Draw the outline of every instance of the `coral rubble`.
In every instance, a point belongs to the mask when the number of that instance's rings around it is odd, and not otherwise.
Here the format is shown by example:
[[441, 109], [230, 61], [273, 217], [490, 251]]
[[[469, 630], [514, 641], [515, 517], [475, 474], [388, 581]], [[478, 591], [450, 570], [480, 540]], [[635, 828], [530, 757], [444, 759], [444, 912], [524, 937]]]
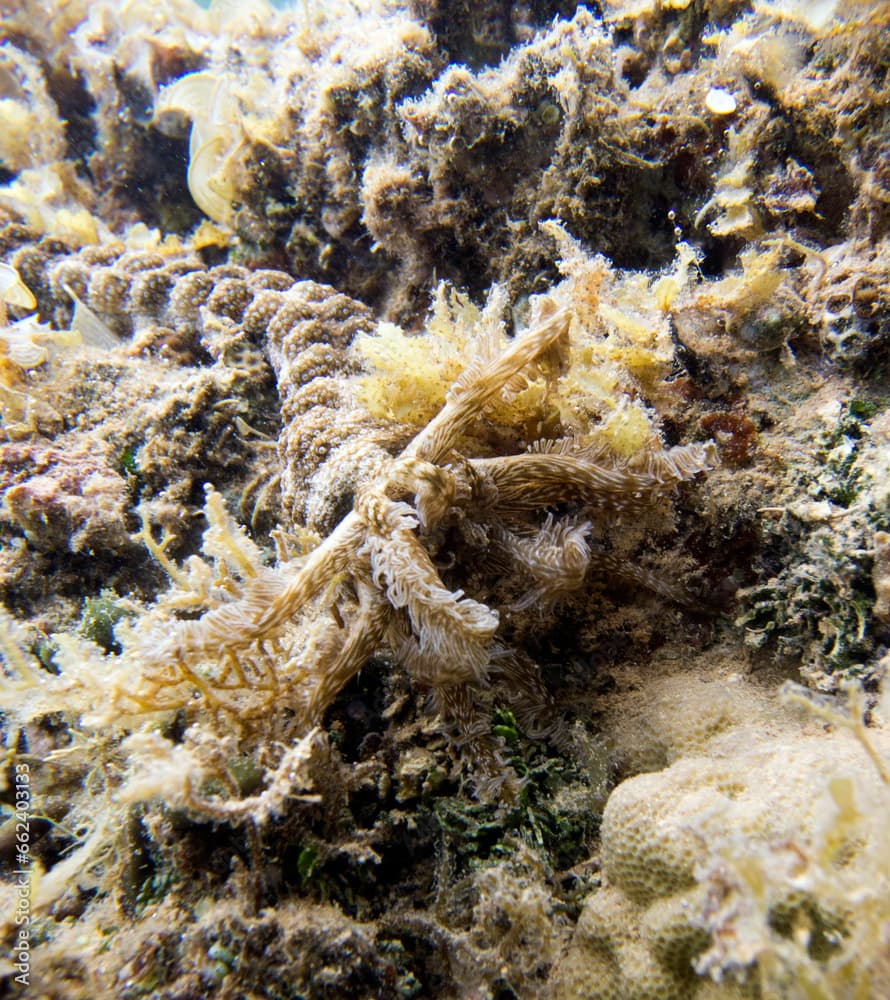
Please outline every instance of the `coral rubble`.
[[0, 978], [36, 997], [200, 997], [879, 997], [890, 990], [888, 664], [890, 637], [890, 302], [890, 37], [887, 5], [876, 0], [622, 0], [471, 4], [432, 0], [289, 3], [0, 1], [0, 860]]

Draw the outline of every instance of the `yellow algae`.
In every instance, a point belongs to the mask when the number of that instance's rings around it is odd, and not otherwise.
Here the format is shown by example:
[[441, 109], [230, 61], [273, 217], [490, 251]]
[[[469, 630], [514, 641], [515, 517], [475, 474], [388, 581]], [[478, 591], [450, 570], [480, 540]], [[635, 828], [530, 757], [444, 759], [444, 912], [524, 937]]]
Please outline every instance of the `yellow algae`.
[[449, 339], [406, 335], [396, 324], [380, 323], [373, 335], [362, 336], [356, 343], [356, 348], [373, 374], [363, 377], [358, 392], [359, 398], [373, 416], [414, 424], [421, 424], [429, 420], [444, 403], [447, 390], [462, 367], [462, 359], [453, 341]]
[[594, 436], [595, 440], [605, 442], [613, 453], [619, 456], [628, 458], [658, 446], [658, 430], [647, 410], [636, 402], [622, 401], [621, 405], [597, 428]]

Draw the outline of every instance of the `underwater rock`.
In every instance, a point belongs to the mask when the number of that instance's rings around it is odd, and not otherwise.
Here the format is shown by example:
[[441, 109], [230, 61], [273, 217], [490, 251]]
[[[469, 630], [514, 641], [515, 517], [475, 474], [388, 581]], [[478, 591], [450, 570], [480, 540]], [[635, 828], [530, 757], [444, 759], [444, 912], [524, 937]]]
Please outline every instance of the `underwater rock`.
[[4, 503], [0, 516], [22, 531], [29, 543], [39, 551], [67, 550], [76, 553], [95, 548], [110, 552], [125, 553], [133, 544], [125, 528], [124, 513], [128, 504], [126, 481], [108, 465], [108, 455], [97, 454], [94, 448], [82, 442], [80, 450], [17, 444], [0, 445], [0, 488]]

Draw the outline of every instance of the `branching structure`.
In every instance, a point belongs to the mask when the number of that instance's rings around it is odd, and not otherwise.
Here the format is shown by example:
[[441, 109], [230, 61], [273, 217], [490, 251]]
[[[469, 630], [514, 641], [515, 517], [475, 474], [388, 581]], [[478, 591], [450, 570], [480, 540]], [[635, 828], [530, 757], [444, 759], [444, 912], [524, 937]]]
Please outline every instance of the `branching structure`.
[[[663, 451], [645, 427], [643, 410], [615, 387], [626, 374], [606, 357], [595, 371], [612, 394], [611, 426], [624, 413], [637, 451], [624, 459], [609, 442], [622, 441], [618, 432], [597, 441], [569, 411], [591, 405], [579, 352], [605, 351], [620, 358], [621, 342], [590, 339], [600, 313], [610, 321], [618, 314], [600, 301], [611, 278], [604, 262], [577, 254], [565, 283], [532, 301], [527, 331], [508, 340], [498, 318], [504, 304], [497, 294], [477, 318], [468, 317], [465, 342], [449, 340], [451, 384], [435, 414], [410, 426], [363, 409], [354, 389], [372, 326], [365, 308], [315, 282], [293, 282], [278, 272], [247, 273], [232, 267], [204, 270], [196, 259], [111, 253], [90, 273], [79, 257], [50, 264], [51, 287], [73, 281], [100, 316], [132, 317], [134, 337], [147, 345], [175, 331], [180, 343], [209, 351], [219, 369], [245, 373], [248, 385], [259, 384], [267, 358], [277, 378], [281, 426], [278, 448], [285, 528], [274, 568], [228, 513], [221, 494], [207, 486], [203, 551], [180, 567], [170, 556], [166, 525], [156, 539], [155, 500], [143, 504], [141, 540], [166, 572], [172, 586], [143, 614], [115, 629], [121, 652], [105, 655], [73, 636], [59, 636], [62, 674], [46, 684], [66, 691], [70, 707], [92, 722], [126, 721], [163, 711], [184, 710], [194, 722], [215, 717], [218, 732], [251, 733], [286, 705], [291, 722], [275, 726], [275, 740], [300, 737], [318, 724], [335, 697], [373, 654], [385, 651], [427, 690], [469, 759], [481, 794], [495, 794], [509, 775], [489, 730], [483, 688], [508, 705], [529, 734], [565, 743], [568, 737], [530, 655], [512, 644], [507, 618], [549, 615], [560, 602], [581, 591], [593, 573], [626, 579], [683, 603], [689, 596], [609, 550], [609, 531], [594, 545], [595, 524], [605, 515], [640, 514], [677, 485], [714, 465], [714, 445], [692, 444]], [[651, 335], [643, 324], [631, 327], [629, 353], [644, 373], [665, 362], [658, 313]], [[25, 696], [28, 718], [54, 708], [45, 684]], [[510, 452], [510, 435], [520, 448], [529, 428], [539, 436], [525, 451]], [[430, 333], [415, 340], [414, 353], [436, 350]], [[291, 556], [290, 530], [300, 533], [301, 555]]]
[[[232, 557], [250, 543], [231, 530], [216, 529], [218, 551], [225, 536], [233, 572], [226, 602], [218, 602], [199, 619], [166, 624], [167, 636], [141, 643], [142, 677], [165, 678], [165, 685], [201, 691], [209, 705], [219, 704], [221, 692], [233, 687], [265, 694], [254, 708], [263, 708], [276, 696], [298, 705], [306, 726], [316, 725], [335, 696], [374, 652], [386, 646], [417, 681], [431, 688], [437, 709], [454, 724], [456, 737], [472, 759], [483, 794], [498, 789], [506, 773], [484, 718], [477, 711], [473, 689], [493, 682], [534, 734], [560, 736], [560, 728], [534, 664], [525, 656], [497, 646], [498, 611], [445, 585], [437, 565], [441, 541], [455, 531], [496, 551], [529, 582], [528, 602], [551, 603], [583, 585], [590, 569], [616, 570], [651, 586], [649, 577], [608, 557], [594, 558], [585, 538], [591, 526], [574, 516], [546, 515], [537, 527], [526, 519], [533, 513], [569, 503], [580, 507], [637, 510], [678, 483], [710, 467], [715, 460], [712, 445], [690, 445], [651, 455], [638, 464], [620, 463], [568, 439], [521, 454], [490, 458], [465, 457], [457, 449], [462, 438], [493, 399], [532, 365], [555, 366], [564, 347], [570, 316], [545, 298], [533, 326], [495, 357], [471, 364], [452, 389], [442, 410], [377, 477], [357, 492], [352, 512], [312, 551], [273, 570], [261, 566], [255, 553]], [[295, 675], [281, 669], [283, 649], [292, 644], [291, 626], [313, 603], [320, 613], [313, 618]], [[211, 523], [225, 524], [218, 495], [211, 493], [208, 504]], [[215, 660], [212, 684], [203, 679], [199, 664]], [[210, 596], [210, 587], [183, 580], [183, 586]], [[160, 696], [156, 681], [147, 700]]]

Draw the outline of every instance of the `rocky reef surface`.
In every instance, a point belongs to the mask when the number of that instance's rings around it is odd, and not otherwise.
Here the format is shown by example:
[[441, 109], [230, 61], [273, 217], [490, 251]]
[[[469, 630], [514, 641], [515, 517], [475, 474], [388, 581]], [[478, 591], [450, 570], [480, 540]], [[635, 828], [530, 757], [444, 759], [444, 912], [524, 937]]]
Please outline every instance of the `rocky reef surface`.
[[45, 998], [250, 997], [866, 998], [890, 993], [890, 405], [890, 12], [877, 0], [620, 0], [473, 4], [428, 0], [303, 3], [0, 1], [0, 936], [0, 991]]

